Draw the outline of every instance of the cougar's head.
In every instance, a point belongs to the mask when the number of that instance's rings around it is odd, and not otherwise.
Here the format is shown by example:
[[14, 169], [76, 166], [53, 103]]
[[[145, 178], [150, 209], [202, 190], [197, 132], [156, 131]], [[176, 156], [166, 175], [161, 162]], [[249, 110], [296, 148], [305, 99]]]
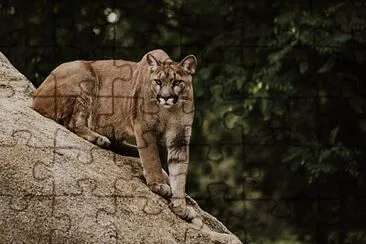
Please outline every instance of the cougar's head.
[[164, 61], [160, 61], [156, 59], [153, 55], [149, 54], [147, 56], [147, 61], [149, 66], [151, 87], [154, 96], [152, 99], [156, 100], [159, 104], [165, 108], [170, 108], [177, 103], [182, 102], [193, 99], [192, 94], [192, 75], [196, 72], [197, 60], [193, 55], [186, 56], [181, 62], [175, 62], [170, 59]]

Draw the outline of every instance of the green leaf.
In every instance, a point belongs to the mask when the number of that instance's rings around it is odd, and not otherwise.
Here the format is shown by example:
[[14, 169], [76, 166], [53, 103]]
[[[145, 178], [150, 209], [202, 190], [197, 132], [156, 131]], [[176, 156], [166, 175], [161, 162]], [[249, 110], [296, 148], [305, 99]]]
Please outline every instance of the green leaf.
[[345, 42], [351, 39], [353, 37], [349, 34], [343, 33], [338, 33], [333, 36], [333, 40], [339, 42]]
[[303, 74], [308, 70], [308, 62], [306, 61], [302, 61], [302, 63], [301, 61], [299, 65], [300, 73]]
[[[320, 163], [326, 161], [331, 156], [332, 152], [331, 150], [325, 150], [321, 152], [318, 158], [318, 159]], [[316, 167], [320, 167], [319, 163], [318, 165], [317, 163]], [[324, 165], [323, 166], [324, 168]]]
[[269, 119], [271, 114], [270, 105], [269, 107], [268, 99], [261, 99], [261, 104], [260, 102], [261, 107], [261, 111], [263, 116], [265, 120]]
[[334, 66], [336, 62], [337, 58], [335, 55], [331, 55], [333, 56], [329, 57], [322, 67], [316, 72], [321, 73], [325, 73], [334, 67]]
[[339, 130], [339, 126], [337, 126], [337, 127], [333, 129], [330, 133], [329, 139], [329, 143], [334, 144], [335, 142], [335, 140], [337, 136]]

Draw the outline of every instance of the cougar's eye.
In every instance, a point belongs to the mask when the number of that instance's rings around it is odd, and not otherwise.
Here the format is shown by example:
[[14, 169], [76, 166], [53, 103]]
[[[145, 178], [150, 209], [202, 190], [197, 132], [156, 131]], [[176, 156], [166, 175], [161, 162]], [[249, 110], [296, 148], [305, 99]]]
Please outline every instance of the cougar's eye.
[[155, 83], [160, 86], [162, 85], [162, 81], [158, 79], [154, 79]]
[[183, 81], [181, 80], [174, 80], [173, 82], [173, 86], [176, 86], [181, 85], [179, 84]]

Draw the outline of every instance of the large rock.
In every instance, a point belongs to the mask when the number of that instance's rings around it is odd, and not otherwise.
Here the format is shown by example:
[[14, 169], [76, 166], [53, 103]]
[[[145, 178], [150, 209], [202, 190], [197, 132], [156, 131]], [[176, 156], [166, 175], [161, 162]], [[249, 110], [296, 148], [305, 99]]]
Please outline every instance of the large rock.
[[196, 202], [189, 198], [189, 202], [203, 218], [204, 225], [198, 226], [181, 220], [168, 208], [168, 201], [151, 192], [143, 182], [141, 165], [138, 159], [121, 156], [100, 148], [80, 138], [53, 121], [42, 116], [30, 108], [33, 85], [9, 63], [5, 56], [0, 53], [0, 243], [166, 243], [242, 243], [224, 227], [225, 226], [212, 216], [200, 209]]

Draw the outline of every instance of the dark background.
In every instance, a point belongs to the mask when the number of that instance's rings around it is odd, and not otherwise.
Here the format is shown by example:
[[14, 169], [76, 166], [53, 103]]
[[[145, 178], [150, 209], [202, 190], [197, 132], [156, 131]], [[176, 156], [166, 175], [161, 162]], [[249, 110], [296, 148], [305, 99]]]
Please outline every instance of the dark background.
[[176, 61], [189, 54], [194, 54], [198, 59], [198, 72], [194, 79], [195, 96], [197, 109], [192, 141], [190, 169], [187, 192], [199, 202], [202, 208], [216, 216], [245, 243], [366, 243], [365, 145], [366, 141], [365, 91], [366, 65], [366, 5], [364, 1], [321, 1], [217, 0], [96, 1], [49, 1], [43, 0], [19, 1], [0, 1], [0, 49], [20, 71], [38, 86], [54, 67], [64, 62], [79, 59], [125, 59], [137, 61], [149, 50], [162, 48]]

